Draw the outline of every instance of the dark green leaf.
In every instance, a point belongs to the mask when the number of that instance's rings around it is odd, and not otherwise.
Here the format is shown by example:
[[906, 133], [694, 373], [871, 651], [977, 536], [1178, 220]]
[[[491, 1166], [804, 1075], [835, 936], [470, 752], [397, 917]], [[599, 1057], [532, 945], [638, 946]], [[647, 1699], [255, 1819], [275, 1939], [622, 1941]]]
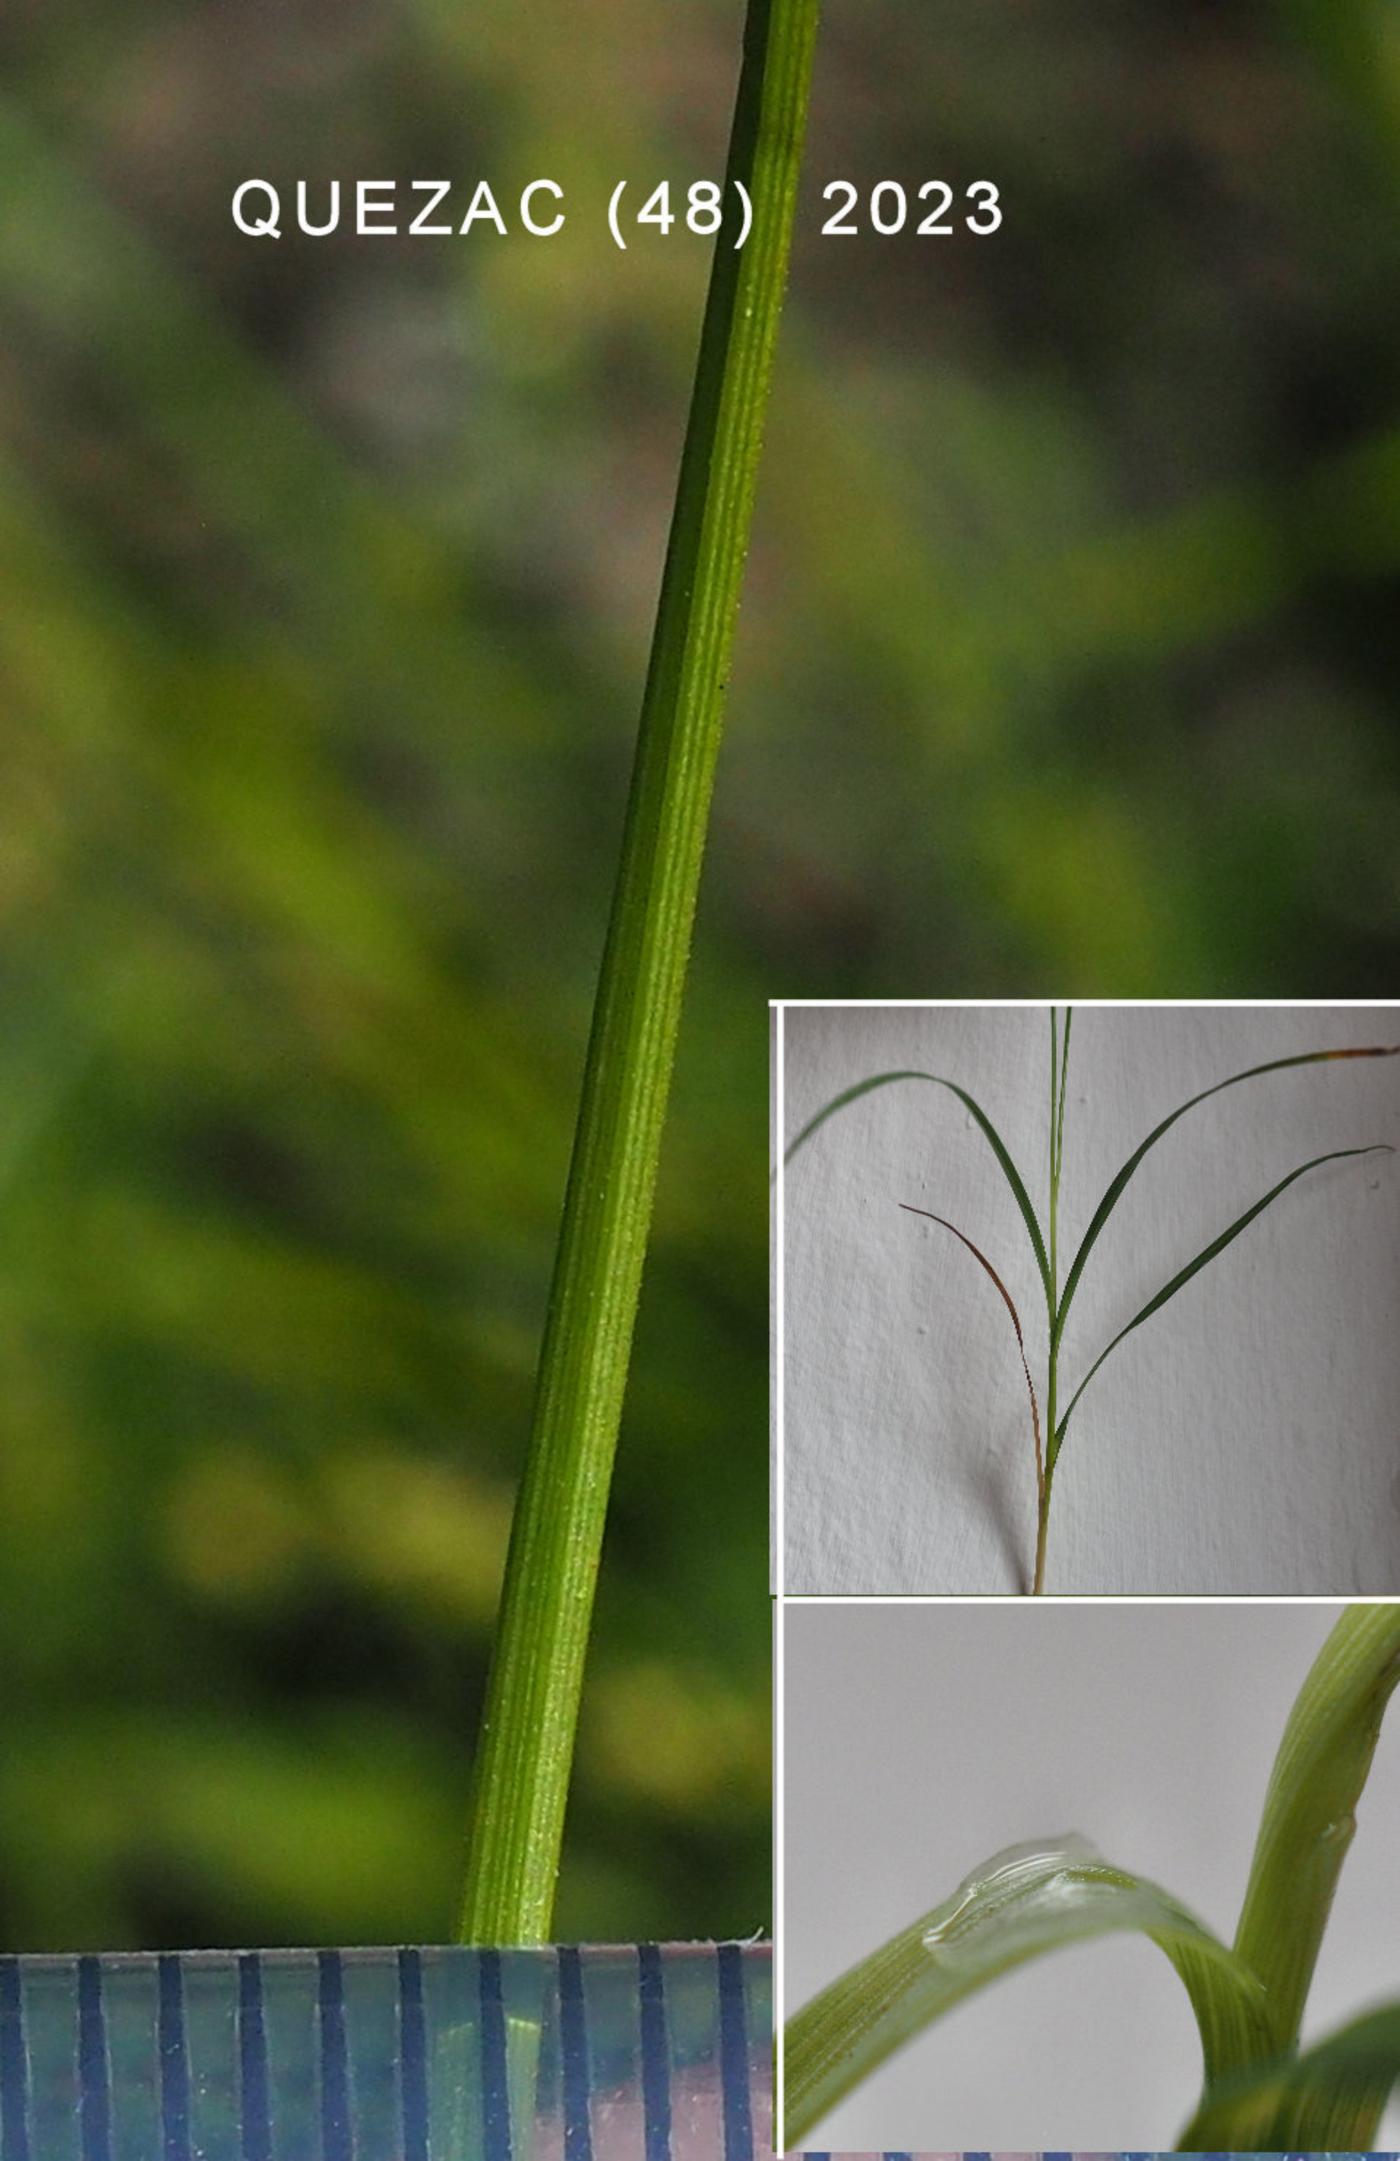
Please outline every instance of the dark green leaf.
[[1032, 1418], [1038, 1492], [1043, 1490], [1044, 1464], [1038, 1402], [1026, 1353], [1024, 1335], [1018, 1311], [1003, 1280], [986, 1256], [955, 1224], [933, 1212], [901, 1203], [904, 1210], [933, 1221], [951, 1232], [975, 1258], [990, 1278], [1005, 1304], [1012, 1322], [1028, 1391]]
[[1063, 1169], [1064, 1125], [1073, 1006], [1066, 1006], [1065, 1013], [1063, 1044], [1058, 1086], [1058, 1096], [1055, 1132], [1052, 1143], [1053, 1155], [1053, 1174], [1057, 1186]]
[[1239, 1072], [1188, 1099], [1158, 1125], [1126, 1161], [1108, 1187], [1092, 1219], [1066, 1280], [1055, 1322], [1056, 1336], [1062, 1333], [1068, 1309], [1089, 1254], [1133, 1174], [1152, 1147], [1190, 1110], [1217, 1094], [1244, 1081], [1270, 1073], [1321, 1062], [1359, 1058], [1387, 1057], [1400, 1054], [1400, 1046], [1322, 1050], [1275, 1060]]
[[904, 1080], [924, 1081], [949, 1090], [966, 1106], [989, 1142], [1016, 1201], [1032, 1245], [1049, 1310], [1053, 1305], [1048, 1260], [1040, 1226], [1024, 1183], [999, 1133], [974, 1097], [950, 1080], [923, 1071], [902, 1069], [872, 1076], [841, 1092], [810, 1119], [787, 1148], [784, 1159], [788, 1163], [824, 1123], [838, 1111], [880, 1087]]
[[1383, 2107], [1400, 2077], [1400, 2004], [1391, 2004], [1367, 2014], [1298, 2057], [1286, 2056], [1223, 2082], [1202, 2107], [1182, 2137], [1179, 2151], [1238, 2150], [1366, 2153], [1372, 2149]]
[[1388, 1144], [1373, 1144], [1366, 1147], [1329, 1151], [1298, 1166], [1244, 1213], [1150, 1299], [1110, 1342], [1080, 1383], [1050, 1443], [1050, 1469], [1054, 1468], [1072, 1414], [1086, 1387], [1110, 1354], [1129, 1334], [1159, 1310], [1202, 1269], [1228, 1247], [1276, 1198], [1308, 1171], [1327, 1162], [1379, 1152], [1394, 1153]]

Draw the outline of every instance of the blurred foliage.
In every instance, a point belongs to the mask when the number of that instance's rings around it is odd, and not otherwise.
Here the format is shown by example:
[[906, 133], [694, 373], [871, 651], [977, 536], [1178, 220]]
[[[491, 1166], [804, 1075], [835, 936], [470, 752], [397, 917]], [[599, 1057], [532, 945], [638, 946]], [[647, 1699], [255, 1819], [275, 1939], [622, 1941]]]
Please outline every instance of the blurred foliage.
[[[727, 1], [504, 4], [10, 1], [0, 33], [0, 688], [8, 721], [0, 804], [0, 1197], [0, 1940], [15, 1946], [439, 1937], [450, 1924], [469, 1762], [703, 288], [704, 247], [683, 235], [613, 251], [599, 214], [611, 185], [714, 171], [727, 127], [738, 9]], [[745, 1933], [768, 1917], [763, 1067], [769, 994], [1387, 994], [1400, 930], [1394, 707], [1400, 559], [1400, 250], [1394, 14], [1383, 6], [1145, 0], [829, 0], [804, 220], [609, 1548], [559, 1928], [566, 1934]], [[227, 208], [239, 179], [490, 178], [505, 195], [548, 172], [576, 211], [559, 240], [243, 239]], [[835, 177], [1000, 181], [1008, 222], [996, 240], [823, 240], [819, 187]]]

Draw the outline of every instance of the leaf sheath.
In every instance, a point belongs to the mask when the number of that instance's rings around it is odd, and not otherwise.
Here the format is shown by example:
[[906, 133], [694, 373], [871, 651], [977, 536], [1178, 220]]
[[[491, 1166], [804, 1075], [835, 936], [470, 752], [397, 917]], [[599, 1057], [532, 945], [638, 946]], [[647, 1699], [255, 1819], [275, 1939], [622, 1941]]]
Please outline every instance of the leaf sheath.
[[1295, 1702], [1273, 1768], [1236, 1940], [1236, 1951], [1266, 1987], [1276, 2052], [1286, 2050], [1295, 2042], [1335, 1889], [1355, 1827], [1355, 1810], [1367, 1777], [1387, 1703], [1400, 1677], [1400, 1605], [1349, 1606], [1330, 1634]]

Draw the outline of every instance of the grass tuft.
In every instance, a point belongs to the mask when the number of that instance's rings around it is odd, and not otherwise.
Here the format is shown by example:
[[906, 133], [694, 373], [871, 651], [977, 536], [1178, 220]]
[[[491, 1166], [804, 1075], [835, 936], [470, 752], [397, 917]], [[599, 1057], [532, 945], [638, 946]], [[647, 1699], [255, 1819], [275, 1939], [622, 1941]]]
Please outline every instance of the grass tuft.
[[962, 1240], [992, 1278], [1011, 1311], [1030, 1392], [1037, 1479], [1037, 1532], [1031, 1590], [1038, 1595], [1044, 1590], [1049, 1519], [1054, 1477], [1071, 1418], [1087, 1387], [1109, 1356], [1141, 1325], [1156, 1314], [1299, 1179], [1325, 1163], [1395, 1151], [1387, 1142], [1321, 1153], [1293, 1169], [1183, 1267], [1111, 1338], [1080, 1380], [1063, 1415], [1058, 1415], [1062, 1342], [1070, 1306], [1092, 1250], [1145, 1157], [1189, 1111], [1240, 1083], [1295, 1068], [1339, 1060], [1388, 1058], [1400, 1054], [1400, 1046], [1354, 1047], [1304, 1052], [1248, 1068], [1194, 1095], [1163, 1119], [1136, 1148], [1106, 1188], [1060, 1290], [1058, 1282], [1058, 1216], [1062, 1174], [1072, 1008], [1065, 1009], [1062, 1035], [1056, 1008], [1050, 1008], [1049, 1183], [1045, 1231], [1004, 1140], [981, 1105], [955, 1082], [920, 1070], [903, 1069], [874, 1075], [840, 1092], [804, 1124], [784, 1154], [789, 1164], [833, 1116], [879, 1088], [909, 1080], [925, 1081], [951, 1091], [970, 1112], [993, 1151], [1027, 1229], [1046, 1300], [1047, 1326], [1044, 1450], [1035, 1388], [1031, 1381], [1020, 1320], [1002, 1278], [969, 1238], [939, 1214], [932, 1217]]

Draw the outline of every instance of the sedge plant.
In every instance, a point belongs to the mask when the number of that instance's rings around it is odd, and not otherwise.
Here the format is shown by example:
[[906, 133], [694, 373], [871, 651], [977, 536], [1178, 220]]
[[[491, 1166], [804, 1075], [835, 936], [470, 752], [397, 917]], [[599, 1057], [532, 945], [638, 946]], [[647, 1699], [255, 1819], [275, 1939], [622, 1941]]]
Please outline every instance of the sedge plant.
[[1107, 1186], [1061, 1283], [1059, 1221], [1073, 1008], [1049, 1013], [1048, 1176], [1044, 1222], [1003, 1139], [980, 1104], [956, 1082], [930, 1072], [899, 1070], [873, 1075], [842, 1091], [805, 1123], [784, 1153], [788, 1164], [835, 1114], [877, 1090], [897, 1082], [926, 1082], [953, 1093], [971, 1115], [991, 1149], [1013, 1195], [1030, 1242], [1045, 1305], [1044, 1426], [1021, 1317], [1002, 1275], [968, 1234], [942, 1215], [902, 1202], [900, 1208], [933, 1221], [953, 1235], [986, 1272], [1010, 1315], [1028, 1393], [1036, 1482], [1036, 1536], [1030, 1587], [1035, 1596], [1044, 1592], [1049, 1521], [1055, 1476], [1072, 1417], [1089, 1385], [1111, 1354], [1141, 1325], [1155, 1315], [1303, 1176], [1326, 1163], [1394, 1151], [1386, 1142], [1319, 1153], [1294, 1167], [1163, 1284], [1090, 1361], [1062, 1408], [1062, 1353], [1071, 1306], [1093, 1249], [1145, 1157], [1187, 1113], [1231, 1087], [1291, 1069], [1335, 1061], [1390, 1057], [1400, 1052], [1400, 1045], [1310, 1050], [1247, 1068], [1195, 1094], [1162, 1119], [1133, 1151]]
[[[600, 976], [536, 1386], [531, 1432], [513, 1520], [475, 1774], [460, 1941], [497, 1945], [543, 1943], [549, 1934], [594, 1591], [672, 1070], [781, 305], [786, 282], [816, 32], [817, 0], [750, 0], [718, 234], [643, 703], [624, 834]], [[752, 201], [752, 231], [740, 248], [740, 187]]]
[[790, 2149], [898, 2048], [998, 1977], [1048, 1952], [1117, 1931], [1143, 1932], [1167, 1955], [1186, 1991], [1197, 2022], [1203, 2062], [1203, 2093], [1178, 2142], [1180, 2151], [1370, 2151], [1390, 2089], [1400, 2080], [1400, 1999], [1372, 2010], [1320, 2042], [1301, 2048], [1300, 2031], [1316, 1963], [1388, 1700], [1400, 1677], [1400, 1605], [1351, 1605], [1334, 1626], [1294, 1704], [1272, 1770], [1238, 1927], [1228, 1945], [1161, 1887], [1105, 1861], [1078, 1837], [999, 1852], [943, 1902], [821, 1991], [785, 2025], [783, 2138]]

